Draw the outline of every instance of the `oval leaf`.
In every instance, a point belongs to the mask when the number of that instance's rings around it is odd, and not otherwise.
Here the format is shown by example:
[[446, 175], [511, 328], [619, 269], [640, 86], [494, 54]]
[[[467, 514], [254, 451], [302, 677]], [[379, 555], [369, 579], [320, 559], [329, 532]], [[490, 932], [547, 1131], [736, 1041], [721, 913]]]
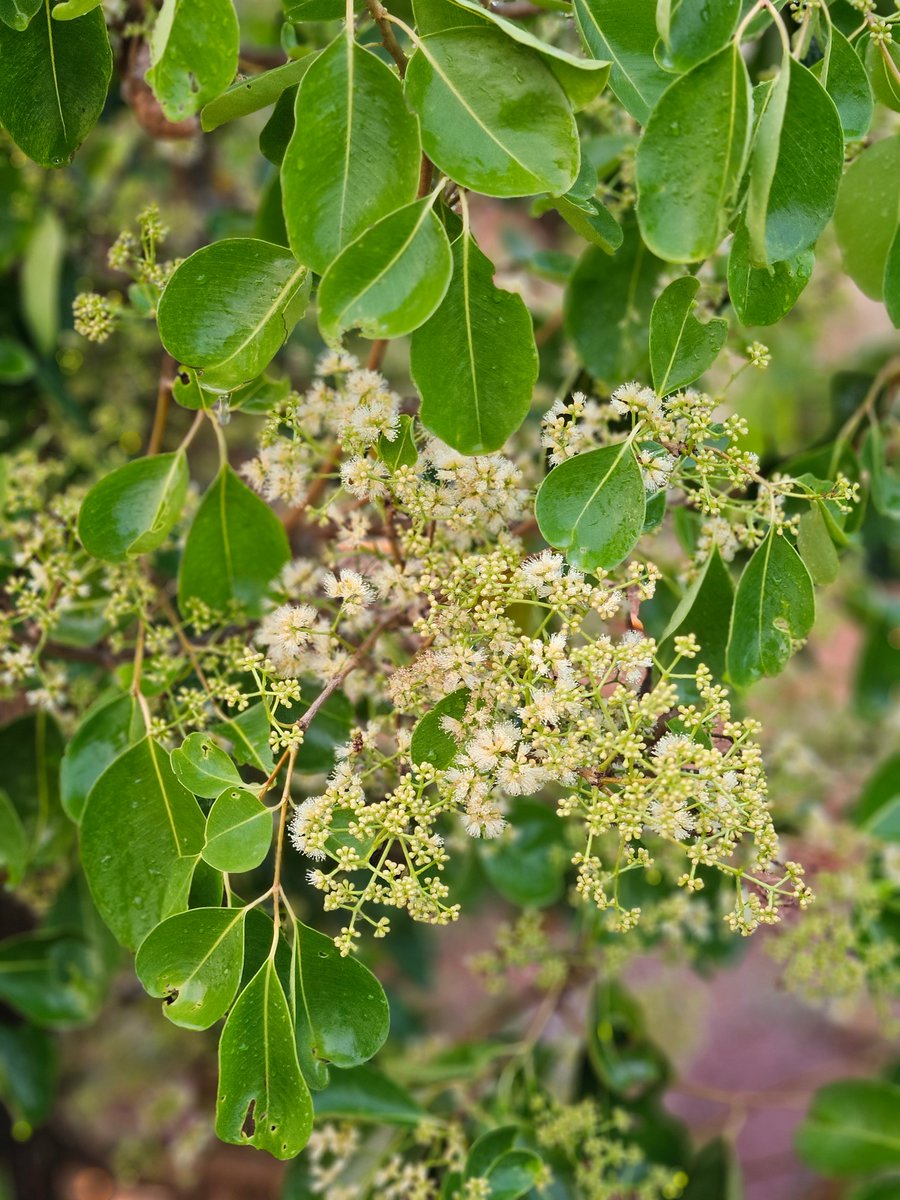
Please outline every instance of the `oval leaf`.
[[266, 368], [306, 309], [310, 282], [307, 268], [299, 265], [284, 247], [251, 238], [226, 239], [201, 248], [180, 264], [169, 280], [159, 301], [158, 321], [162, 344], [177, 361], [197, 370], [203, 387], [227, 391], [256, 377]]
[[497, 451], [524, 420], [530, 407], [539, 366], [531, 318], [521, 297], [496, 287], [493, 282], [493, 266], [471, 237], [461, 236], [453, 243], [453, 277], [440, 307], [413, 335], [410, 353], [410, 372], [421, 396], [421, 418], [426, 427], [449, 445], [464, 454], [482, 454]]
[[451, 766], [460, 748], [456, 740], [443, 727], [442, 721], [445, 716], [459, 721], [464, 717], [470, 696], [469, 688], [462, 688], [438, 700], [436, 705], [418, 721], [413, 731], [410, 744], [410, 757], [414, 763], [428, 762], [441, 771]]
[[242, 782], [239, 772], [229, 757], [208, 734], [197, 732], [189, 736], [170, 756], [173, 771], [183, 785], [197, 796], [214, 800], [226, 788]]
[[172, 122], [180, 122], [190, 117], [229, 86], [237, 71], [240, 34], [236, 15], [231, 0], [164, 0], [149, 40], [151, 65], [146, 77], [167, 119]]
[[291, 247], [297, 258], [321, 275], [344, 248], [378, 220], [416, 198], [420, 168], [420, 147], [417, 121], [407, 108], [399, 79], [387, 65], [343, 34], [317, 58], [297, 90], [294, 131], [284, 156], [281, 173], [285, 219]]
[[574, 12], [579, 31], [586, 46], [596, 58], [611, 61], [610, 88], [629, 113], [642, 124], [646, 124], [657, 101], [671, 81], [655, 60], [653, 51], [657, 38], [655, 6], [651, 3], [637, 3], [633, 0], [574, 0]]
[[231, 1005], [239, 987], [243, 962], [245, 909], [195, 908], [168, 918], [150, 932], [139, 948], [135, 963], [135, 971], [149, 995], [164, 998], [163, 1013], [176, 1025], [195, 1030], [207, 1029], [223, 1016]]
[[704, 325], [694, 316], [695, 298], [700, 286], [699, 280], [692, 276], [684, 276], [670, 284], [654, 303], [650, 320], [650, 359], [654, 388], [661, 397], [695, 382], [711, 365], [724, 345], [729, 323], [721, 318], [712, 318]]
[[673, 262], [691, 262], [704, 259], [714, 252], [724, 235], [746, 158], [749, 136], [750, 88], [746, 67], [737, 46], [731, 45], [671, 84], [657, 103], [637, 150], [638, 219], [645, 242], [656, 255]]
[[767, 267], [757, 267], [752, 264], [749, 235], [742, 221], [737, 227], [728, 260], [728, 287], [730, 299], [741, 322], [748, 326], [768, 326], [776, 323], [791, 310], [812, 276], [815, 260], [814, 252], [807, 249], [788, 261], [774, 263]]
[[143, 720], [136, 698], [131, 695], [117, 697], [89, 712], [66, 747], [60, 769], [60, 795], [63, 808], [72, 821], [79, 822], [92, 786], [114, 759], [143, 737], [145, 732]]
[[662, 62], [666, 67], [680, 73], [687, 71], [720, 50], [731, 38], [741, 12], [741, 0], [718, 0], [713, 5], [706, 0], [659, 0], [657, 7], [657, 24], [663, 44]]
[[535, 511], [541, 533], [550, 545], [564, 551], [572, 566], [587, 571], [612, 568], [627, 557], [638, 541], [644, 525], [646, 500], [644, 483], [630, 443], [626, 441], [578, 455], [563, 462], [548, 474], [538, 490]]
[[844, 35], [836, 28], [832, 26], [829, 45], [822, 60], [812, 66], [812, 73], [816, 75], [835, 104], [846, 140], [861, 140], [869, 130], [874, 112], [874, 98], [865, 68], [854, 48]]
[[78, 534], [86, 550], [94, 557], [113, 562], [121, 562], [156, 549], [165, 540], [180, 515], [187, 493], [189, 478], [187, 458], [183, 451], [137, 459], [109, 473], [89, 490], [82, 503], [78, 518]]
[[431, 199], [423, 199], [407, 205], [368, 228], [358, 239], [345, 248], [323, 276], [318, 295], [320, 329], [327, 342], [338, 343], [346, 331], [358, 328], [364, 337], [372, 339], [399, 337], [414, 330], [432, 315], [445, 296], [452, 273], [452, 255], [444, 228], [433, 212]]
[[242, 789], [229, 787], [216, 799], [208, 814], [206, 828], [206, 844], [202, 853], [204, 860], [216, 869], [227, 872], [242, 872], [252, 870], [265, 860], [272, 838], [272, 814], [254, 794]]

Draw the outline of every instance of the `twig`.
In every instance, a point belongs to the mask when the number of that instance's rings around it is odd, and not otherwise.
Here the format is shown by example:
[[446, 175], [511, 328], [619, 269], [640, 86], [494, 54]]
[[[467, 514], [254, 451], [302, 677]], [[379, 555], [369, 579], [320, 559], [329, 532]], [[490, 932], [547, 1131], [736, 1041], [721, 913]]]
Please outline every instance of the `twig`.
[[165, 434], [171, 402], [174, 379], [174, 373], [177, 366], [176, 362], [168, 352], [164, 352], [161, 364], [156, 406], [153, 423], [149, 437], [146, 454], [150, 456], [157, 454], [161, 447]]

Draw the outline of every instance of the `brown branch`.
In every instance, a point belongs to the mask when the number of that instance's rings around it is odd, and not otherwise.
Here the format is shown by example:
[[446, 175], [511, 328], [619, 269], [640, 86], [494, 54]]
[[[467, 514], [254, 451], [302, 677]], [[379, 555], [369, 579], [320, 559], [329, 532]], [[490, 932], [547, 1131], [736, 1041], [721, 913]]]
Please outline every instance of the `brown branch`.
[[379, 0], [366, 0], [368, 10], [378, 26], [382, 36], [382, 43], [395, 62], [401, 78], [405, 76], [407, 61], [406, 56], [397, 39], [392, 26], [388, 18], [388, 12]]
[[149, 456], [157, 454], [161, 447], [165, 434], [171, 403], [175, 372], [177, 365], [175, 361], [168, 352], [164, 352], [161, 364], [156, 406], [152, 428], [149, 436], [146, 453]]

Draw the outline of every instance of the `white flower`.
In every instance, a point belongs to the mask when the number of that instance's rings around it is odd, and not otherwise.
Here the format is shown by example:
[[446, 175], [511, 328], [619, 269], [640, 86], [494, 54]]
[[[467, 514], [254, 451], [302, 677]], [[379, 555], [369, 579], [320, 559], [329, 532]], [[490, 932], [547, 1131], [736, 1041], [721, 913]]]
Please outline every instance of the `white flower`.
[[300, 673], [303, 663], [303, 653], [310, 646], [318, 615], [313, 606], [283, 604], [264, 617], [256, 636], [257, 643], [267, 647], [267, 654], [273, 665], [280, 674], [293, 676]]
[[562, 578], [564, 561], [562, 556], [548, 549], [524, 561], [520, 567], [520, 572], [527, 589], [539, 596], [544, 596], [548, 594], [552, 583]]
[[359, 572], [344, 568], [337, 576], [330, 572], [326, 574], [324, 581], [324, 589], [329, 598], [342, 600], [342, 612], [348, 616], [356, 615], [377, 598], [376, 590], [363, 577]]

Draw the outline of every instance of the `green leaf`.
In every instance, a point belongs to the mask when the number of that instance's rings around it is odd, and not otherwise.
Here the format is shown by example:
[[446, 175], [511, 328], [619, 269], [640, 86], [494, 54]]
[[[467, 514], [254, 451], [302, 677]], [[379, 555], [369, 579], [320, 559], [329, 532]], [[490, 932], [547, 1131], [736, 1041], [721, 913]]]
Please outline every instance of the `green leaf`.
[[460, 185], [494, 197], [566, 192], [577, 177], [580, 152], [574, 116], [564, 91], [536, 52], [509, 39], [501, 30], [478, 28], [452, 29], [425, 37], [408, 65], [405, 81], [406, 98], [420, 119], [423, 149], [429, 158]]
[[35, 369], [35, 363], [30, 353], [21, 343], [12, 338], [2, 337], [0, 341], [0, 383], [7, 385], [15, 385], [26, 381], [33, 376]]
[[228, 788], [216, 799], [208, 814], [206, 828], [206, 844], [202, 853], [205, 861], [219, 870], [227, 872], [243, 872], [252, 870], [261, 864], [267, 855], [272, 838], [272, 814], [255, 795], [244, 789]]
[[137, 699], [131, 694], [116, 697], [92, 709], [86, 716], [67, 745], [60, 769], [60, 799], [66, 813], [76, 824], [80, 822], [89, 792], [96, 781], [113, 760], [142, 738], [145, 732], [143, 719]]
[[85, 969], [91, 950], [85, 939], [76, 932], [58, 929], [43, 929], [36, 932], [8, 938], [0, 943], [0, 999], [38, 1026], [52, 1028], [68, 1028], [89, 1022], [97, 1013], [97, 997], [93, 984]]
[[613, 254], [623, 243], [623, 231], [617, 220], [601, 202], [592, 196], [585, 197], [575, 194], [573, 189], [564, 196], [542, 198], [535, 202], [533, 213], [539, 215], [553, 207], [575, 231], [588, 242], [601, 248], [608, 254]]
[[741, 11], [741, 0], [718, 0], [714, 5], [705, 0], [659, 0], [657, 7], [657, 25], [663, 45], [661, 59], [664, 66], [679, 73], [687, 71], [723, 48], [732, 37]]
[[[337, 690], [332, 693], [321, 707], [307, 730], [296, 761], [296, 770], [301, 773], [314, 774], [328, 773], [334, 768], [334, 748], [347, 741], [354, 719], [354, 708], [343, 691]], [[282, 706], [279, 712], [279, 719], [286, 723], [296, 721], [305, 713], [321, 691], [321, 685], [309, 678], [302, 678], [300, 682], [301, 692], [301, 701]]]
[[489, 1182], [491, 1200], [515, 1200], [531, 1192], [541, 1175], [543, 1168], [542, 1159], [532, 1151], [516, 1147], [519, 1131], [514, 1125], [492, 1130], [478, 1138], [471, 1147], [466, 1161], [465, 1179], [482, 1178]]
[[693, 314], [700, 283], [694, 276], [688, 275], [674, 281], [663, 291], [654, 304], [650, 320], [650, 359], [654, 388], [661, 397], [678, 390], [697, 380], [713, 363], [723, 346], [728, 333], [728, 321], [722, 318], [712, 318], [704, 325]]
[[793, 641], [806, 638], [815, 620], [815, 600], [812, 580], [801, 558], [783, 535], [778, 535], [772, 525], [766, 538], [756, 550], [742, 573], [735, 597], [727, 660], [730, 679], [737, 687], [746, 687], [763, 676], [777, 675], [784, 668], [793, 652]]
[[488, 24], [499, 29], [516, 42], [536, 52], [556, 78], [576, 110], [583, 108], [599, 95], [609, 79], [610, 62], [580, 58], [541, 40], [521, 24], [483, 7], [474, 0], [418, 0], [414, 5], [419, 34], [429, 35], [455, 28], [470, 28]]
[[43, 355], [49, 356], [55, 348], [59, 332], [60, 318], [60, 281], [66, 252], [66, 233], [54, 210], [47, 208], [35, 224], [25, 249], [20, 282], [22, 314], [37, 347]]
[[247, 609], [251, 614], [258, 613], [270, 583], [290, 558], [290, 550], [284, 528], [270, 508], [245, 485], [227, 464], [221, 470], [202, 499], [189, 530], [179, 573], [179, 605], [183, 608], [189, 599], [198, 599], [216, 611], [226, 611], [233, 603]]
[[14, 886], [18, 885], [22, 880], [28, 860], [28, 842], [26, 833], [20, 817], [5, 791], [0, 790], [0, 868], [4, 869], [9, 883]]
[[886, 450], [880, 425], [873, 421], [869, 425], [860, 448], [860, 462], [868, 474], [869, 480], [869, 491], [874, 509], [885, 516], [900, 520], [900, 475], [889, 467], [886, 461]]
[[244, 909], [210, 907], [193, 909], [173, 915], [154, 928], [140, 945], [135, 962], [135, 971], [149, 995], [164, 998], [163, 1013], [176, 1025], [195, 1030], [207, 1029], [224, 1016], [234, 1001], [240, 983], [244, 950]]
[[820, 501], [814, 501], [800, 519], [798, 528], [797, 541], [798, 551], [814, 582], [818, 584], [826, 584], [831, 582], [837, 577], [839, 570], [839, 562], [837, 552], [829, 530], [825, 515], [824, 504]]
[[447, 290], [452, 273], [452, 255], [446, 233], [432, 209], [432, 199], [426, 198], [405, 206], [377, 222], [343, 250], [323, 276], [318, 293], [319, 325], [326, 342], [338, 345], [345, 332], [358, 328], [363, 336], [371, 339], [394, 338], [408, 333], [424, 323], [439, 306]]
[[313, 1059], [343, 1069], [356, 1067], [374, 1056], [387, 1038], [390, 1022], [388, 1003], [380, 983], [364, 965], [352, 957], [342, 957], [331, 939], [297, 922], [295, 929], [295, 944], [292, 1004], [295, 1010], [297, 1041]]
[[833, 214], [843, 168], [843, 133], [835, 105], [815, 75], [790, 56], [763, 102], [765, 106], [758, 123], [751, 160], [746, 220], [751, 242], [751, 253], [756, 265], [786, 261], [814, 244]]
[[738, 48], [732, 44], [672, 83], [657, 103], [638, 146], [636, 172], [638, 196], [637, 214], [644, 240], [656, 255], [673, 262], [691, 262], [705, 259], [715, 251], [726, 230], [747, 155], [750, 127], [750, 88], [747, 71]]
[[900, 842], [900, 754], [893, 754], [880, 764], [866, 781], [853, 812], [853, 821], [883, 841]]
[[4, 1024], [0, 1026], [0, 1099], [8, 1108], [14, 1121], [23, 1121], [33, 1126], [40, 1124], [49, 1115], [55, 1097], [58, 1069], [56, 1044], [53, 1038], [44, 1031], [26, 1024], [13, 1026]]
[[286, 226], [294, 255], [322, 275], [342, 250], [383, 217], [415, 199], [419, 180], [421, 150], [417, 122], [406, 106], [399, 78], [386, 64], [342, 33], [319, 57], [307, 73], [297, 93], [293, 134], [284, 156], [281, 175]]
[[900, 224], [898, 226], [886, 258], [883, 286], [884, 301], [888, 315], [895, 327], [900, 328]]
[[819, 80], [835, 103], [846, 141], [861, 140], [869, 130], [874, 112], [874, 103], [872, 91], [865, 68], [856, 51], [847, 39], [836, 27], [832, 27], [828, 46], [824, 57], [811, 67], [811, 71]]
[[554, 811], [538, 801], [522, 797], [517, 799], [509, 815], [509, 830], [498, 838], [478, 843], [479, 858], [491, 883], [504, 898], [521, 907], [546, 907], [558, 901], [563, 894], [566, 870], [571, 856], [566, 850], [563, 826]]
[[870, 145], [850, 165], [841, 184], [834, 219], [834, 227], [846, 271], [865, 294], [874, 299], [882, 299], [887, 258], [898, 227], [897, 181], [900, 176], [900, 133]]
[[625, 559], [639, 540], [644, 523], [646, 502], [644, 484], [630, 441], [619, 443], [577, 455], [559, 464], [546, 476], [537, 493], [535, 513], [541, 533], [550, 546], [563, 550], [572, 565], [587, 572], [612, 568]]
[[388, 468], [392, 472], [401, 466], [413, 466], [419, 457], [415, 441], [414, 422], [408, 414], [400, 414], [396, 435], [393, 440], [389, 440], [384, 434], [380, 434], [377, 445], [377, 452], [380, 459]]
[[59, 766], [64, 747], [62, 735], [56, 722], [44, 711], [18, 718], [0, 728], [0, 760], [3, 764], [3, 786], [25, 829], [31, 866], [45, 866], [57, 863], [72, 838], [72, 827], [61, 807], [59, 799]]
[[404, 1089], [370, 1066], [360, 1066], [352, 1069], [332, 1074], [328, 1089], [315, 1095], [315, 1110], [317, 1118], [326, 1117], [381, 1124], [416, 1127], [425, 1115], [425, 1111]]
[[670, 78], [654, 59], [653, 50], [657, 39], [656, 6], [652, 0], [575, 0], [574, 13], [578, 29], [587, 48], [596, 58], [611, 61], [610, 88], [629, 113], [642, 124], [646, 124], [657, 101], [670, 82]]
[[172, 751], [170, 758], [173, 771], [181, 783], [196, 796], [211, 799], [218, 797], [226, 787], [242, 784], [242, 778], [227, 753], [218, 746], [209, 734], [197, 732], [188, 736], [180, 747]]
[[251, 766], [268, 776], [275, 764], [268, 739], [270, 728], [264, 704], [256, 703], [234, 717], [216, 726], [214, 732], [226, 738], [232, 743], [232, 755], [239, 764]]
[[180, 451], [137, 459], [107, 474], [89, 490], [81, 505], [78, 518], [78, 535], [84, 547], [93, 557], [112, 562], [123, 562], [154, 550], [164, 542], [181, 513], [189, 485], [189, 471], [186, 453]]
[[794, 1145], [801, 1160], [818, 1172], [831, 1176], [860, 1174], [900, 1166], [900, 1087], [880, 1080], [857, 1079], [838, 1081], [818, 1090], [813, 1097], [807, 1116], [796, 1132]]
[[726, 667], [726, 654], [733, 608], [734, 588], [730, 573], [719, 552], [715, 547], [700, 572], [686, 591], [670, 619], [660, 639], [668, 661], [675, 655], [672, 640], [677, 635], [683, 636], [694, 633], [701, 648], [697, 659], [706, 664], [716, 678], [722, 678]]
[[204, 131], [209, 132], [225, 124], [274, 104], [285, 90], [299, 83], [317, 57], [313, 52], [261, 73], [239, 81], [205, 105], [201, 113], [201, 126]]
[[27, 29], [29, 23], [42, 7], [44, 0], [0, 0], [0, 20], [11, 28], [20, 31]]
[[162, 344], [177, 361], [197, 370], [202, 387], [225, 392], [256, 377], [266, 368], [306, 309], [310, 285], [309, 271], [298, 264], [284, 247], [250, 238], [232, 238], [202, 247], [178, 266], [165, 287], [159, 302], [158, 321]]
[[470, 695], [469, 688], [462, 688], [445, 696], [427, 713], [418, 721], [413, 731], [410, 744], [410, 756], [413, 763], [427, 762], [440, 770], [450, 767], [461, 749], [454, 737], [443, 729], [442, 718], [447, 717], [458, 721], [464, 717]]
[[[346, 7], [344, 0], [283, 0], [284, 12], [284, 19], [289, 22], [299, 23], [306, 21], [326, 21], [342, 19], [345, 15]], [[358, 0], [353, 6], [358, 9], [359, 5]]]
[[496, 451], [521, 424], [528, 413], [538, 372], [538, 359], [530, 315], [521, 297], [498, 288], [493, 283], [493, 265], [470, 236], [461, 236], [452, 244], [453, 276], [445, 297], [433, 316], [413, 334], [410, 352], [410, 372], [421, 397], [421, 419], [426, 428], [462, 454], [481, 454]]
[[741, 1167], [732, 1144], [724, 1138], [717, 1138], [702, 1147], [689, 1166], [689, 1183], [682, 1195], [682, 1200], [743, 1200], [744, 1193], [743, 1189]]
[[231, 83], [237, 71], [240, 35], [237, 18], [231, 0], [164, 0], [152, 30], [149, 41], [151, 64], [146, 77], [167, 119], [175, 123], [187, 119], [225, 90]]
[[81, 857], [95, 903], [105, 922], [123, 945], [136, 949], [148, 932], [166, 918], [186, 907], [192, 873], [204, 843], [204, 818], [194, 797], [181, 785], [173, 773], [165, 750], [147, 737], [111, 762], [91, 789], [81, 822]]
[[[870, 39], [866, 54], [866, 65], [874, 96], [883, 105], [895, 112], [900, 112], [900, 80], [897, 75], [900, 65], [900, 48], [895, 42], [879, 44]], [[895, 69], [889, 65], [889, 60]]]
[[596, 378], [612, 388], [624, 379], [640, 374], [646, 360], [649, 329], [649, 315], [662, 262], [647, 251], [632, 219], [626, 222], [622, 246], [613, 257], [598, 248], [590, 247], [579, 261], [567, 285], [564, 302], [565, 329], [587, 370]]
[[896, 1200], [896, 1196], [900, 1193], [900, 1176], [892, 1175], [891, 1176], [863, 1182], [855, 1187], [847, 1196], [847, 1200]]
[[270, 957], [239, 996], [225, 1024], [219, 1047], [219, 1083], [216, 1113], [216, 1134], [222, 1141], [264, 1149], [278, 1159], [294, 1158], [306, 1144], [312, 1128], [313, 1111], [310, 1094], [299, 1067], [292, 1022], [286, 998], [273, 961]]
[[25, 29], [15, 30], [0, 22], [0, 122], [22, 151], [43, 167], [59, 167], [69, 162], [98, 119], [105, 102], [112, 71], [112, 56], [102, 10], [96, 9], [74, 22], [51, 21], [51, 0], [44, 0], [41, 10]]
[[608, 982], [598, 982], [593, 991], [589, 1019], [587, 1046], [590, 1062], [600, 1082], [615, 1095], [634, 1098], [658, 1089], [667, 1077], [668, 1069], [664, 1055], [647, 1035], [643, 1015], [635, 999], [615, 980]]
[[80, 17], [97, 8], [102, 4], [102, 0], [64, 0], [52, 10], [52, 17], [57, 20], [68, 21]]
[[768, 267], [755, 267], [752, 261], [749, 235], [745, 224], [741, 220], [736, 229], [728, 260], [728, 286], [730, 298], [740, 321], [747, 326], [766, 326], [775, 324], [791, 310], [812, 276], [815, 260], [813, 250], [805, 250], [787, 261], [773, 263]]

